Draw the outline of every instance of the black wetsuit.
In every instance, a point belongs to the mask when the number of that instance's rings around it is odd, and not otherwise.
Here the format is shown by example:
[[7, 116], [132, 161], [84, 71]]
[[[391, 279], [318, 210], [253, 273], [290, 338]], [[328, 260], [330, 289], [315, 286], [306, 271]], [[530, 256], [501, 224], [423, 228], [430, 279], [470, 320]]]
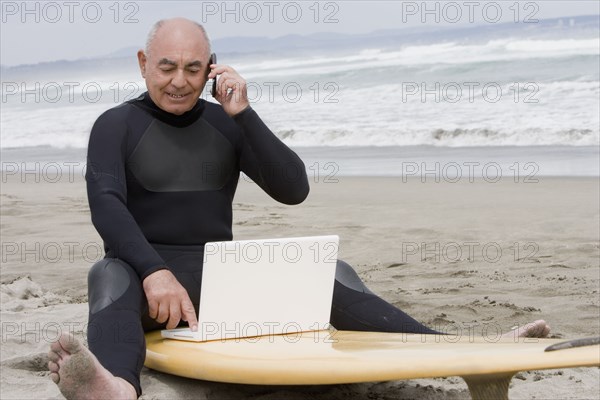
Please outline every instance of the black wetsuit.
[[[106, 257], [92, 267], [88, 276], [89, 306], [88, 344], [105, 369], [133, 384], [139, 395], [141, 391], [139, 378], [145, 355], [144, 331], [165, 327], [148, 317], [147, 302], [140, 282], [158, 269], [169, 269], [186, 289], [196, 307], [199, 303], [203, 253], [203, 245], [208, 241], [232, 240], [232, 203], [241, 170], [275, 200], [287, 204], [298, 204], [308, 196], [309, 186], [304, 165], [298, 156], [280, 141], [262, 121], [253, 109], [248, 108], [231, 119], [219, 105], [200, 100], [193, 109], [178, 117], [157, 107], [146, 93], [139, 97], [107, 111], [99, 117], [92, 129], [88, 150], [87, 189], [92, 221], [105, 243]], [[331, 323], [336, 329], [399, 332], [435, 333], [401, 311], [385, 302], [368, 290], [348, 264], [338, 260]]]

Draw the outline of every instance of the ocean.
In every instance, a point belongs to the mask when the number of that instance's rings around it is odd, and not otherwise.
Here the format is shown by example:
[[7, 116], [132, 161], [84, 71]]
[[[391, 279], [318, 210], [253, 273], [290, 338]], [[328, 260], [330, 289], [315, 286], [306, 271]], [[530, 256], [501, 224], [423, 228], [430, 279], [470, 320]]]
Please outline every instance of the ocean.
[[[227, 51], [219, 51], [219, 40], [212, 43], [220, 62], [233, 65], [248, 82], [248, 94], [254, 107], [277, 136], [302, 156], [308, 169], [313, 168], [320, 177], [350, 175], [412, 176], [415, 170], [447, 178], [466, 173], [491, 177], [496, 169], [503, 177], [550, 176], [599, 176], [600, 116], [600, 33], [597, 16], [572, 18], [566, 25], [563, 20], [549, 20], [526, 29], [505, 24], [494, 32], [481, 26], [449, 32], [437, 31], [421, 33], [387, 32], [330, 40], [310, 40], [310, 46], [300, 46], [292, 50], [231, 51], [229, 41]], [[36, 162], [75, 163], [82, 167], [91, 126], [101, 112], [145, 92], [133, 50], [130, 57], [115, 57], [2, 68], [1, 150], [3, 170], [25, 167]], [[206, 89], [201, 97], [213, 102]]]

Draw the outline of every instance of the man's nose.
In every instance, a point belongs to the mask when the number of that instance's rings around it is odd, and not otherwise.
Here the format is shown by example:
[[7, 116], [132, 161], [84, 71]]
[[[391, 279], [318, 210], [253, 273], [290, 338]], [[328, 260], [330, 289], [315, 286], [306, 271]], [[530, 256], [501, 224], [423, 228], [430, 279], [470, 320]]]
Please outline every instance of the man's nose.
[[183, 88], [186, 84], [185, 72], [182, 70], [177, 70], [177, 71], [171, 82], [172, 85], [178, 88]]

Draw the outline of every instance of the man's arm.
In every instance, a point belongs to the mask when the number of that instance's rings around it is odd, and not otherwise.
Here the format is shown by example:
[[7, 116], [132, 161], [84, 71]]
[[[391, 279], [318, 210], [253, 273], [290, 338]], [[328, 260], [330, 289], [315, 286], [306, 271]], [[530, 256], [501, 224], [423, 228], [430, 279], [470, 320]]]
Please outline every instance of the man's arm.
[[234, 116], [234, 120], [243, 129], [245, 142], [241, 155], [240, 166], [242, 171], [246, 174], [274, 199], [285, 204], [298, 204], [305, 200], [309, 192], [309, 185], [304, 164], [298, 156], [274, 135], [253, 109], [249, 107], [240, 113]]
[[306, 198], [309, 192], [309, 185], [304, 164], [298, 156], [274, 135], [250, 106], [247, 97], [247, 89], [245, 80], [230, 66], [218, 64], [212, 64], [208, 78], [215, 78], [219, 75], [216, 98], [229, 116], [233, 118], [243, 132], [244, 143], [241, 155], [240, 168], [245, 173], [267, 193], [276, 200], [286, 204], [299, 204]]
[[125, 120], [127, 111], [123, 107], [105, 112], [99, 117], [92, 128], [88, 148], [86, 179], [89, 205], [93, 224], [102, 238], [111, 250], [115, 253], [116, 257], [123, 260], [133, 267], [142, 280], [155, 271], [167, 268], [163, 260], [147, 241], [137, 223], [127, 208], [127, 191], [125, 169], [127, 126]]
[[104, 113], [99, 117], [92, 129], [88, 149], [88, 166], [86, 174], [88, 197], [93, 224], [102, 238], [117, 257], [131, 265], [139, 276], [149, 305], [149, 315], [160, 323], [167, 322], [167, 329], [175, 328], [181, 319], [188, 322], [193, 331], [197, 329], [197, 320], [194, 307], [186, 291], [168, 269], [165, 263], [147, 240], [127, 207], [127, 189], [125, 171], [127, 127], [124, 107]]

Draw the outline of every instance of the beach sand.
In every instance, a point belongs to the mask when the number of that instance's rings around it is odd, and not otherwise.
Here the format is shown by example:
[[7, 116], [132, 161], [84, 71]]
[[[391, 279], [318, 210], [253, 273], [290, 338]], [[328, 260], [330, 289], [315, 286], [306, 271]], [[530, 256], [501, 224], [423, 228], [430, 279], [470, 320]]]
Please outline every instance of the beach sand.
[[[496, 335], [482, 328], [492, 326], [506, 332], [513, 326], [542, 318], [550, 322], [553, 337], [570, 338], [600, 335], [599, 188], [598, 178], [539, 178], [537, 183], [514, 182], [509, 178], [493, 184], [483, 181], [450, 183], [397, 178], [337, 177], [333, 183], [312, 177], [310, 197], [300, 206], [287, 206], [276, 203], [253, 184], [241, 180], [234, 204], [234, 237], [240, 239], [333, 234], [341, 236], [339, 257], [350, 263], [373, 291], [422, 322], [454, 334], [465, 323], [474, 324], [476, 335]], [[1, 194], [2, 265], [0, 294], [2, 330], [0, 399], [63, 398], [48, 376], [46, 352], [59, 331], [69, 330], [84, 340], [87, 317], [87, 271], [101, 256], [101, 242], [90, 221], [84, 182], [80, 177], [51, 182], [47, 179], [16, 175], [3, 178]], [[307, 387], [271, 387], [221, 384], [180, 378], [144, 369], [142, 375], [143, 399], [308, 399], [468, 399], [465, 383], [457, 377], [389, 382]], [[527, 372], [512, 380], [511, 399], [597, 399], [600, 388], [598, 367]]]

